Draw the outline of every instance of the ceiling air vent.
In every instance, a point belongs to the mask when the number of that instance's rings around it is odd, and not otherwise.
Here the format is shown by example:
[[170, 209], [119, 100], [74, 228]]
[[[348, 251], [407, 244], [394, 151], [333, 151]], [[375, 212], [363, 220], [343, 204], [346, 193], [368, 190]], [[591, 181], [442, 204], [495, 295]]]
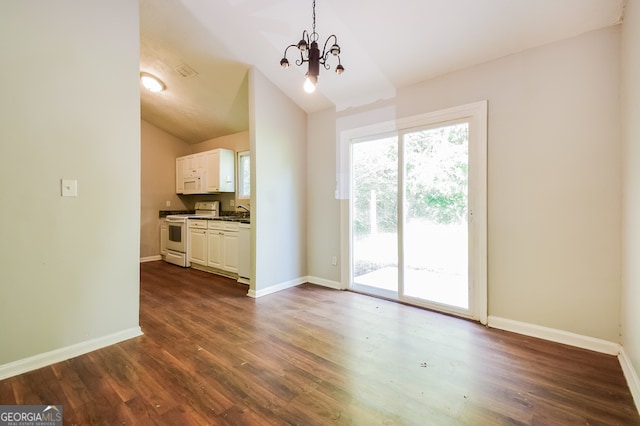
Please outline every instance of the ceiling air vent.
[[199, 74], [192, 68], [186, 64], [182, 63], [175, 68], [175, 71], [183, 77], [186, 78], [190, 78]]

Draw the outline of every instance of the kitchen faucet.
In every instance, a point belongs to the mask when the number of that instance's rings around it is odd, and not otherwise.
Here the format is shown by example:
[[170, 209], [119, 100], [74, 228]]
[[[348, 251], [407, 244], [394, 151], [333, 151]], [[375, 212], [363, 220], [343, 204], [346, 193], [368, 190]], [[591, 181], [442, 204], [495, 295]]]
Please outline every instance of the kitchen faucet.
[[246, 214], [250, 214], [250, 210], [249, 207], [248, 207], [244, 205], [239, 205], [238, 204], [237, 209], [244, 209], [246, 212]]

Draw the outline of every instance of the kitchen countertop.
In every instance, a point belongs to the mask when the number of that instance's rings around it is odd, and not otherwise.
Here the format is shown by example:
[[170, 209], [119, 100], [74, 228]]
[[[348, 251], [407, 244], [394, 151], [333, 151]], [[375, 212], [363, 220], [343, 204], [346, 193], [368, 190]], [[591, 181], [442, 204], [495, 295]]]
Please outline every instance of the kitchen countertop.
[[191, 214], [195, 214], [195, 211], [191, 210], [160, 210], [159, 213], [159, 218], [163, 218], [169, 215], [176, 215]]
[[195, 217], [196, 219], [205, 220], [206, 220], [229, 221], [243, 223], [250, 223], [250, 219], [251, 218], [238, 215], [229, 215], [225, 216], [209, 217], [199, 216]]
[[220, 216], [197, 216], [194, 211], [184, 210], [159, 210], [159, 217], [163, 218], [169, 215], [193, 215], [194, 217], [188, 219], [209, 220], [228, 221], [248, 224], [251, 223], [250, 217], [249, 217], [242, 213], [234, 214], [224, 214]]

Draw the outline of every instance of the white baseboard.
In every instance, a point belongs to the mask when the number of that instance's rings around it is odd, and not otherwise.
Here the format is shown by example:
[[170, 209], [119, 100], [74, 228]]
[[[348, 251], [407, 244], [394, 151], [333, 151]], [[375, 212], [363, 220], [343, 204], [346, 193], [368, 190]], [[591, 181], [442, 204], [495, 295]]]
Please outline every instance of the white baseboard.
[[317, 277], [305, 276], [307, 277], [301, 277], [297, 279], [274, 285], [267, 288], [257, 291], [250, 289], [247, 294], [249, 297], [256, 298], [294, 287], [307, 282], [312, 284], [326, 287], [338, 290], [344, 290], [341, 283]]
[[78, 356], [85, 354], [104, 347], [130, 339], [139, 336], [143, 334], [140, 327], [136, 327], [125, 330], [105, 336], [51, 351], [2, 365], [0, 365], [0, 380], [4, 379], [37, 369]]
[[631, 392], [637, 410], [640, 412], [640, 380], [630, 358], [629, 358], [624, 349], [621, 345], [620, 349], [620, 353], [618, 356], [619, 361]]
[[162, 256], [160, 255], [154, 255], [156, 256], [151, 256], [140, 258], [140, 263], [155, 261], [162, 260]]
[[281, 283], [273, 285], [263, 289], [258, 290], [250, 289], [247, 295], [253, 298], [258, 298], [264, 296], [296, 286], [307, 282], [307, 277], [301, 277], [296, 279]]
[[533, 324], [521, 322], [494, 316], [488, 316], [488, 326], [490, 327], [525, 335], [568, 345], [616, 356], [620, 353], [620, 345], [617, 343], [556, 329], [549, 328]]
[[309, 278], [308, 276], [308, 282], [313, 284], [322, 286], [338, 290], [343, 290], [345, 289], [340, 282], [325, 279], [317, 277], [310, 276]]

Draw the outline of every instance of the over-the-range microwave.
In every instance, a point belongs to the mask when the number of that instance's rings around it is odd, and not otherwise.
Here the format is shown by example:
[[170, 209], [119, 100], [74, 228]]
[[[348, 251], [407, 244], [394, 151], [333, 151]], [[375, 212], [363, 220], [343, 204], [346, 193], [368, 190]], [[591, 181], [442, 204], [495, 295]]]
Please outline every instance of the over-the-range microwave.
[[183, 182], [184, 194], [201, 194], [206, 192], [205, 187], [205, 172], [202, 170], [196, 170], [186, 174], [183, 178]]

